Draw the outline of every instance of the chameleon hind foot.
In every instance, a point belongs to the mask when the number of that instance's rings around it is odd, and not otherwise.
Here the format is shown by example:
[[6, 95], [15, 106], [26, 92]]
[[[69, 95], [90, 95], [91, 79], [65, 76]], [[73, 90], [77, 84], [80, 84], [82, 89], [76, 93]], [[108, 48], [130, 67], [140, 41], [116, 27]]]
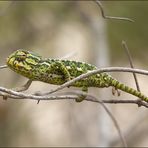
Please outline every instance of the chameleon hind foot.
[[114, 87], [112, 87], [112, 93], [115, 97], [116, 92], [118, 97], [119, 96], [121, 95], [121, 92], [117, 89]]
[[[88, 96], [86, 95], [79, 95], [78, 98], [75, 99], [76, 102], [81, 102]], [[88, 88], [86, 87], [82, 87], [82, 91], [84, 92], [88, 92]]]

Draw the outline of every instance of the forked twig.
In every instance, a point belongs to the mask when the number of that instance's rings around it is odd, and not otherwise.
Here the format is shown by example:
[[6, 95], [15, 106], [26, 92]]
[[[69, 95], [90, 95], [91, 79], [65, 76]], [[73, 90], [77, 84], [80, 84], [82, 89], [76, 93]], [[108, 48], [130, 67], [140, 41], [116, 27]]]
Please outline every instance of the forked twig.
[[100, 1], [99, 0], [95, 0], [96, 3], [99, 7], [101, 11], [101, 14], [104, 19], [109, 19], [122, 20], [132, 22], [133, 22], [135, 21], [129, 18], [121, 17], [120, 17], [106, 16], [102, 5]]

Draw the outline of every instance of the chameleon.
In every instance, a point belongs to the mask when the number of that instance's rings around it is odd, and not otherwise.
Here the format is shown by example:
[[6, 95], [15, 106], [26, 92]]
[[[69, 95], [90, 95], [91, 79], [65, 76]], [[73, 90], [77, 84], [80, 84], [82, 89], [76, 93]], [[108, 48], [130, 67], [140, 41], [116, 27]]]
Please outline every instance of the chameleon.
[[[8, 57], [6, 62], [9, 68], [15, 72], [19, 74], [28, 78], [33, 81], [40, 81], [51, 84], [57, 85], [61, 85], [68, 81], [69, 81], [83, 74], [97, 69], [97, 67], [93, 65], [83, 62], [68, 60], [55, 59], [47, 58], [43, 58], [35, 53], [22, 49], [20, 49], [15, 51], [11, 54]], [[82, 89], [82, 91], [83, 91], [87, 92], [89, 87], [95, 87], [100, 88], [111, 87], [115, 89], [113, 90], [121, 90], [125, 92], [133, 95], [139, 98], [144, 101], [148, 102], [148, 97], [147, 97], [140, 92], [120, 82], [107, 73], [103, 72], [104, 73], [99, 73], [80, 80], [75, 82], [69, 86], [78, 87]], [[84, 100], [86, 96], [82, 96], [75, 100], [78, 102], [80, 102]]]

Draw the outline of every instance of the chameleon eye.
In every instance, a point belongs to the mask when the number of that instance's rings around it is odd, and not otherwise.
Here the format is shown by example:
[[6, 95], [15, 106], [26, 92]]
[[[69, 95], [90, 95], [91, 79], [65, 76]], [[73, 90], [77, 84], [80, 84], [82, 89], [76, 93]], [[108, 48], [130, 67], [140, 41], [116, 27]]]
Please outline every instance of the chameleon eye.
[[21, 55], [21, 58], [26, 58], [26, 56], [28, 55], [25, 54]]
[[16, 60], [20, 62], [20, 61], [24, 61], [26, 59], [27, 55], [25, 54], [19, 56], [18, 57], [17, 55]]

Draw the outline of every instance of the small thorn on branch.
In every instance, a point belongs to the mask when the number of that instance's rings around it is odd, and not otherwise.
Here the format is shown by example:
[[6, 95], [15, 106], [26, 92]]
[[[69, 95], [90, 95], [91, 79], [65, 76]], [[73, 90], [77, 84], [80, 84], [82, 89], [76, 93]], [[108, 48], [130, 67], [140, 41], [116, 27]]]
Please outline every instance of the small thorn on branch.
[[37, 100], [37, 104], [39, 104], [40, 100]]

